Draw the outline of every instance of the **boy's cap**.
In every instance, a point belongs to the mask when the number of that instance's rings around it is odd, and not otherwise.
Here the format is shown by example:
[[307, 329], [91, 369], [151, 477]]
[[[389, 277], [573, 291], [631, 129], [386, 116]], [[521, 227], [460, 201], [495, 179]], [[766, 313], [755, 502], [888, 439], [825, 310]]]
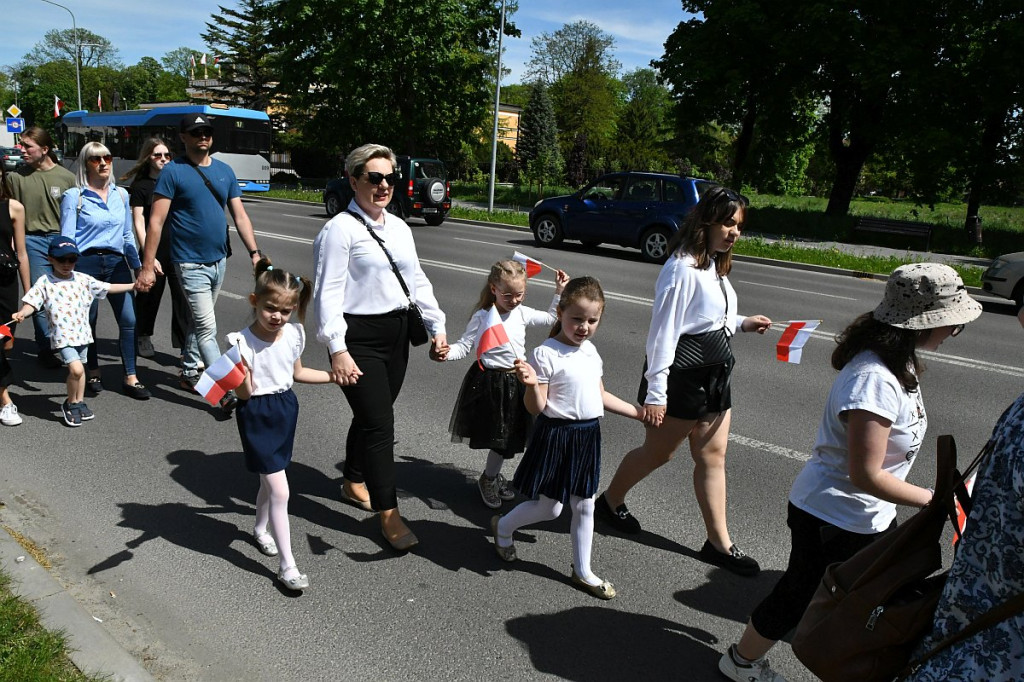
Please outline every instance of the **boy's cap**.
[[213, 124], [213, 118], [205, 114], [198, 113], [196, 114], [186, 114], [180, 121], [180, 132], [189, 132], [196, 129], [203, 128], [211, 128]]
[[49, 244], [48, 253], [50, 257], [59, 258], [74, 255], [79, 255], [79, 251], [76, 243], [73, 238], [57, 235], [51, 239]]

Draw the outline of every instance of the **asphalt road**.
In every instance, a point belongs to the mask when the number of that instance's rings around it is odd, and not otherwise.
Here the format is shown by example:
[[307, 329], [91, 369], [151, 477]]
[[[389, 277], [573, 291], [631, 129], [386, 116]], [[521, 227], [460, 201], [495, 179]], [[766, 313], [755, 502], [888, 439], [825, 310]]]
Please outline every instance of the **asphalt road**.
[[[414, 552], [400, 557], [382, 542], [375, 517], [338, 501], [339, 461], [350, 414], [335, 386], [296, 386], [302, 410], [291, 469], [293, 542], [298, 564], [313, 584], [301, 597], [283, 591], [274, 580], [277, 561], [263, 557], [249, 540], [257, 480], [243, 468], [235, 423], [219, 419], [200, 399], [177, 390], [166, 298], [158, 325], [156, 359], [140, 359], [140, 379], [154, 390], [154, 399], [140, 404], [119, 393], [114, 324], [108, 306], [102, 309], [99, 349], [108, 391], [89, 402], [98, 417], [81, 428], [69, 429], [58, 420], [64, 373], [39, 369], [28, 355], [30, 329], [18, 329], [13, 392], [26, 423], [0, 430], [2, 520], [44, 547], [67, 589], [158, 677], [169, 680], [267, 680], [718, 679], [717, 660], [784, 567], [790, 541], [784, 518], [788, 490], [813, 442], [821, 407], [834, 373], [827, 365], [834, 333], [879, 301], [883, 283], [739, 262], [732, 274], [743, 314], [763, 313], [777, 320], [822, 318], [823, 325], [805, 348], [803, 365], [780, 364], [773, 357], [779, 330], [736, 337], [733, 436], [729, 452], [731, 530], [736, 542], [763, 565], [758, 578], [740, 578], [695, 560], [704, 538], [686, 451], [635, 489], [628, 502], [648, 531], [634, 540], [601, 533], [595, 539], [594, 571], [615, 584], [620, 597], [603, 603], [570, 586], [569, 516], [518, 534], [519, 562], [505, 565], [493, 552], [485, 530], [492, 511], [482, 506], [475, 485], [483, 454], [449, 442], [446, 425], [467, 362], [437, 365], [417, 348], [399, 403], [397, 459], [402, 512], [422, 542]], [[459, 336], [491, 263], [517, 249], [570, 272], [600, 277], [609, 302], [595, 341], [604, 358], [607, 388], [627, 399], [635, 398], [657, 266], [641, 263], [637, 252], [611, 248], [537, 251], [526, 232], [449, 223], [435, 229], [416, 223], [420, 258], [449, 317], [449, 337]], [[990, 303], [980, 319], [931, 355], [922, 382], [930, 423], [929, 442], [942, 433], [956, 434], [964, 460], [979, 449], [1002, 410], [1022, 390], [1021, 329], [1008, 306]], [[263, 249], [288, 270], [311, 275], [311, 242], [326, 219], [320, 208], [246, 200]], [[218, 312], [220, 335], [248, 324], [251, 282], [244, 257], [233, 257]], [[642, 428], [613, 414], [604, 420], [604, 485], [625, 452], [642, 440]], [[812, 679], [783, 644], [772, 655], [775, 667], [793, 681]], [[546, 272], [528, 287], [527, 303], [545, 308], [553, 289]], [[311, 328], [304, 364], [322, 368], [328, 364]], [[926, 485], [932, 476], [931, 447], [915, 467], [910, 479]], [[529, 341], [539, 343], [546, 331], [533, 329]]]

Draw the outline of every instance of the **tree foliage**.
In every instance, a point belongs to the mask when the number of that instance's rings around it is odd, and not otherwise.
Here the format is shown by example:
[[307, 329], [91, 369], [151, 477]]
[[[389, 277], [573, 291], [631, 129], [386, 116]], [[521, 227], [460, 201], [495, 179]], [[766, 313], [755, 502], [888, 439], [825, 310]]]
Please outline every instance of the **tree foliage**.
[[592, 65], [609, 76], [615, 76], [622, 66], [613, 56], [614, 38], [591, 22], [580, 20], [566, 25], [552, 33], [544, 33], [531, 39], [532, 56], [527, 65], [527, 76], [531, 81], [538, 80], [551, 85], [578, 68], [583, 61], [592, 61], [596, 56], [598, 61]]
[[615, 156], [624, 169], [643, 170], [663, 170], [668, 168], [670, 163], [666, 150], [670, 132], [669, 117], [671, 110], [671, 98], [667, 89], [658, 82], [656, 71], [646, 68], [635, 70], [625, 75], [622, 80], [625, 98], [620, 108], [615, 138], [616, 142]]
[[24, 56], [23, 60], [27, 65], [37, 66], [56, 61], [68, 61], [74, 64], [76, 52], [76, 45], [81, 45], [81, 67], [102, 67], [119, 68], [121, 65], [118, 51], [109, 40], [82, 27], [76, 29], [50, 30], [45, 33], [43, 40], [35, 45], [31, 51]]
[[534, 84], [530, 98], [520, 117], [519, 134], [516, 151], [522, 175], [531, 183], [536, 182], [540, 189], [547, 183], [556, 181], [561, 172], [562, 163], [558, 140], [558, 132], [552, 103], [546, 85], [539, 81]]
[[[417, 0], [349, 0], [341, 4], [332, 0], [279, 0], [274, 6], [270, 43], [278, 46], [279, 92], [286, 101], [294, 122], [302, 128], [306, 142], [330, 154], [373, 141], [388, 145], [401, 152], [446, 155], [458, 152], [462, 142], [477, 132], [491, 107], [491, 83], [501, 9], [491, 0], [439, 0], [427, 4]], [[506, 19], [505, 35], [519, 35], [514, 25]]]
[[220, 13], [212, 16], [202, 37], [219, 60], [220, 68], [216, 77], [223, 87], [230, 92], [233, 100], [246, 108], [264, 110], [270, 105], [272, 92], [278, 80], [276, 71], [272, 66], [272, 47], [266, 39], [271, 27], [270, 3], [266, 0], [242, 0], [237, 9], [219, 6]]

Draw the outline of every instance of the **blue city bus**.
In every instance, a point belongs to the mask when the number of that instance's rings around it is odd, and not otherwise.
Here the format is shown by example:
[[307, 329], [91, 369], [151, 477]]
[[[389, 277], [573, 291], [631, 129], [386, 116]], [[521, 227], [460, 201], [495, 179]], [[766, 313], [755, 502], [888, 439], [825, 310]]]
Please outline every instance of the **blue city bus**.
[[232, 167], [242, 191], [269, 191], [271, 136], [271, 125], [266, 112], [230, 107], [219, 104], [204, 105], [158, 105], [150, 109], [104, 112], [73, 111], [64, 115], [58, 127], [66, 166], [73, 170], [79, 152], [87, 141], [102, 142], [113, 154], [115, 177], [120, 177], [135, 165], [145, 139], [157, 135], [167, 141], [176, 156], [184, 152], [179, 136], [179, 124], [183, 115], [200, 113], [210, 117], [214, 131], [212, 156]]

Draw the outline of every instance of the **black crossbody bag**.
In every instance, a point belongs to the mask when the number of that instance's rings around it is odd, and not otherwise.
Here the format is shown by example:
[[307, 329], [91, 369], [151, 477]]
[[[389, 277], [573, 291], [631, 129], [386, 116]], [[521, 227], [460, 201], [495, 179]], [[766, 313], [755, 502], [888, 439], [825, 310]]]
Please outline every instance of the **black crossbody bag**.
[[[681, 369], [690, 369], [710, 366], [727, 362], [733, 358], [730, 342], [730, 336], [725, 327], [699, 334], [680, 335], [677, 343], [673, 367]], [[726, 321], [728, 324], [728, 299], [722, 278], [718, 277], [723, 295], [726, 299]]]
[[[195, 169], [214, 198], [223, 211], [226, 207], [226, 201], [222, 201], [220, 196], [204, 173], [200, 170], [198, 166], [185, 156], [186, 163]], [[225, 220], [225, 236], [226, 256], [229, 257], [232, 255], [232, 250], [230, 238], [230, 226]]]
[[429, 341], [429, 336], [420, 307], [413, 299], [396, 263], [382, 240], [365, 221], [362, 216], [351, 210], [346, 211], [366, 227], [369, 233], [380, 246], [388, 259], [392, 270], [398, 280], [409, 303], [407, 310], [408, 326], [408, 338], [412, 346], [419, 346], [425, 344]]

